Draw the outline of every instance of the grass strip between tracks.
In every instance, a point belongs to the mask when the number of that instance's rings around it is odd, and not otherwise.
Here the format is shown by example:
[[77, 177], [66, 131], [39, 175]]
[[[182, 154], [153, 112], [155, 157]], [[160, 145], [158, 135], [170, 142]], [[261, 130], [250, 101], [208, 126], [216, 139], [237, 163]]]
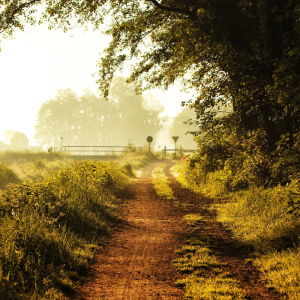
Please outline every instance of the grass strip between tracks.
[[173, 191], [172, 190], [169, 186], [169, 183], [167, 177], [165, 176], [164, 169], [166, 166], [166, 164], [161, 164], [153, 170], [152, 174], [154, 178], [152, 182], [154, 184], [154, 188], [158, 196], [165, 199], [171, 200], [175, 199], [173, 195]]
[[182, 245], [176, 252], [183, 256], [173, 261], [174, 267], [179, 271], [190, 274], [187, 277], [176, 282], [177, 286], [185, 287], [185, 292], [184, 299], [218, 299], [222, 300], [229, 299], [247, 299], [247, 295], [246, 292], [239, 288], [239, 284], [237, 280], [228, 277], [227, 273], [222, 271], [222, 265], [212, 253], [210, 249], [210, 239], [208, 235], [202, 234], [193, 234], [200, 222], [205, 222], [205, 219], [201, 216], [197, 214], [189, 214], [184, 217], [191, 231], [185, 245]]

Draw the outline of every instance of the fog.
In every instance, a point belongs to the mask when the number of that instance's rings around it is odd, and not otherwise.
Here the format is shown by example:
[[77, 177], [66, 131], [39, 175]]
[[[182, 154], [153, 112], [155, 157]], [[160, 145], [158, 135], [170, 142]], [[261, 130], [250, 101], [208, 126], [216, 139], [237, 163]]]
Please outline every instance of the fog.
[[[29, 140], [30, 145], [38, 145], [38, 141], [34, 139], [38, 112], [44, 103], [56, 96], [59, 90], [71, 89], [78, 95], [82, 95], [84, 89], [88, 89], [99, 98], [98, 87], [92, 74], [97, 72], [96, 62], [109, 42], [110, 38], [98, 32], [89, 31], [85, 32], [80, 28], [66, 33], [59, 31], [50, 31], [43, 25], [30, 28], [24, 32], [16, 32], [14, 40], [5, 40], [1, 43], [0, 62], [0, 140], [3, 141], [3, 135], [6, 130], [10, 130], [24, 133]], [[182, 110], [180, 102], [189, 99], [188, 95], [180, 92], [180, 86], [176, 84], [167, 91], [162, 91], [158, 89], [152, 90], [143, 95], [145, 100], [154, 96], [161, 104], [164, 110], [159, 114], [160, 118], [168, 116], [170, 121]], [[156, 145], [169, 146], [173, 144], [169, 138], [168, 123], [165, 122], [161, 131], [155, 133]], [[126, 70], [120, 75], [125, 76], [129, 74]], [[152, 133], [145, 131], [145, 138]]]

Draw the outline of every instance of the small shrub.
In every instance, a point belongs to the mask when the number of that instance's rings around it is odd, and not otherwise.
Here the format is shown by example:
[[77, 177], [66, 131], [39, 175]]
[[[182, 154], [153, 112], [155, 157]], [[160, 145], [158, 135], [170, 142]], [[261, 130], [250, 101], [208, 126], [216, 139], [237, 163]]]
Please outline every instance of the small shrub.
[[7, 166], [1, 163], [0, 164], [0, 189], [3, 189], [7, 184], [12, 183], [16, 183], [20, 182], [20, 180], [16, 173], [13, 170]]

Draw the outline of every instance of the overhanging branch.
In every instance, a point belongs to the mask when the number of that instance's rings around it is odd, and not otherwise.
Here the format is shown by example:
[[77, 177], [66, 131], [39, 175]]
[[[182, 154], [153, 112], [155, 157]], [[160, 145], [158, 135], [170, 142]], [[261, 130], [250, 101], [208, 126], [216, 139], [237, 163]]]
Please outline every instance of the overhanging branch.
[[179, 8], [166, 6], [161, 4], [156, 0], [146, 0], [152, 2], [154, 5], [160, 9], [171, 12], [182, 13], [180, 14], [189, 15], [190, 17], [194, 17], [194, 15], [191, 11], [187, 10], [183, 10]]

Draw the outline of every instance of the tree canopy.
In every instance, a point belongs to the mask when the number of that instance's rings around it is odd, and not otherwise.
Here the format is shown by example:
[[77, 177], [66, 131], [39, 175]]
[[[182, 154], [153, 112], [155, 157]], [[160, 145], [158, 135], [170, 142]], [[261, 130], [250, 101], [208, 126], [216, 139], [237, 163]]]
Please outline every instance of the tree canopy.
[[138, 91], [159, 86], [166, 88], [177, 80], [182, 80], [184, 88], [195, 91], [195, 95], [190, 103], [197, 113], [197, 118], [202, 129], [208, 130], [213, 126], [224, 123], [221, 118], [217, 117], [215, 107], [231, 103], [233, 108], [232, 118], [235, 122], [237, 130], [241, 135], [249, 131], [263, 128], [270, 145], [273, 149], [281, 134], [288, 134], [292, 137], [299, 129], [299, 105], [300, 59], [299, 55], [300, 11], [299, 0], [184, 0], [146, 0], [140, 1], [126, 0], [122, 1], [116, 0], [83, 1], [75, 0], [54, 1], [36, 0], [26, 1], [22, 0], [1, 1], [0, 30], [10, 36], [15, 28], [23, 28], [25, 23], [34, 23], [34, 11], [39, 5], [43, 10], [41, 21], [48, 21], [50, 27], [61, 27], [66, 30], [74, 25], [72, 21], [76, 19], [79, 24], [92, 23], [96, 28], [105, 23], [106, 33], [112, 35], [112, 41], [99, 62], [99, 75], [98, 82], [105, 98], [108, 94], [110, 84], [115, 72], [131, 59], [135, 57], [128, 82], [135, 82]]

